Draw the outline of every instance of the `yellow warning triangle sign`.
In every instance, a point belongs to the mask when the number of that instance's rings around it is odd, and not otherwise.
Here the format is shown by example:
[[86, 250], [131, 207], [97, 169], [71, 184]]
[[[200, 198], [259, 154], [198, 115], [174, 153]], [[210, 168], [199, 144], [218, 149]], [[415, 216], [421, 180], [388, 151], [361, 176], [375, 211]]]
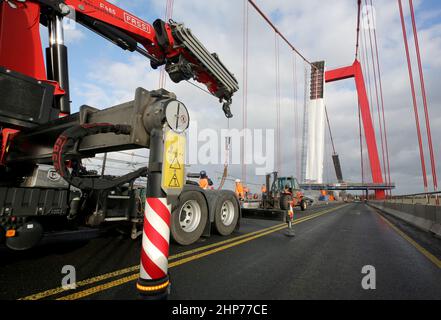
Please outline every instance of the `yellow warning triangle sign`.
[[161, 188], [168, 194], [179, 194], [185, 184], [185, 157], [186, 139], [184, 134], [179, 134], [172, 131], [173, 130], [166, 129], [165, 135], [163, 159]]
[[171, 169], [180, 170], [181, 168], [181, 166], [178, 159], [178, 153], [176, 152], [175, 151], [173, 161], [171, 163], [169, 168]]
[[179, 180], [176, 174], [177, 173], [175, 173], [169, 183], [168, 187], [173, 188], [178, 188], [180, 187]]

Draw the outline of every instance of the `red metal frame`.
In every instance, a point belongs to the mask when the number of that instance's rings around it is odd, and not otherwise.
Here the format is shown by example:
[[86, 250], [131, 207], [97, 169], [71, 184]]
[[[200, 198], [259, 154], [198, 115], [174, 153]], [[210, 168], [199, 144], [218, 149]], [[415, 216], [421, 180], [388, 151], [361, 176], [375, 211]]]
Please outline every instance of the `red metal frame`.
[[[383, 177], [379, 157], [378, 150], [372, 118], [371, 116], [369, 103], [366, 91], [362, 69], [359, 61], [355, 59], [353, 65], [332, 70], [326, 71], [325, 74], [325, 82], [328, 83], [345, 79], [354, 78], [356, 86], [363, 124], [371, 169], [372, 179], [373, 183], [383, 183]], [[375, 195], [376, 199], [385, 199], [385, 190], [376, 190]]]
[[5, 163], [5, 159], [8, 149], [10, 143], [15, 136], [19, 131], [14, 129], [11, 129], [5, 128], [0, 131], [0, 165], [2, 165]]

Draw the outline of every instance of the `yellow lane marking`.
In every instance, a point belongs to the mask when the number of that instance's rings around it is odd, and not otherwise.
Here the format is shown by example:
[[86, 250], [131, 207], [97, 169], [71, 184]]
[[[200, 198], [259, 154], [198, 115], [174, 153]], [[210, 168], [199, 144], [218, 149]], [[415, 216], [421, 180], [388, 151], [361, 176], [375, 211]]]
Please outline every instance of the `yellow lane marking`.
[[81, 291], [77, 293], [69, 295], [56, 299], [57, 300], [75, 300], [104, 291], [113, 287], [119, 286], [125, 284], [125, 283], [137, 280], [139, 276], [139, 275], [138, 271], [137, 273], [106, 283], [98, 286], [92, 287], [86, 290]]
[[[264, 236], [287, 228], [286, 224], [281, 225], [281, 226], [255, 235], [211, 250], [182, 259], [169, 263], [169, 269], [204, 257], [239, 245], [259, 238]], [[100, 285], [75, 293], [58, 298], [57, 300], [75, 300], [83, 298], [114, 287], [119, 286], [137, 279], [140, 274], [136, 273], [101, 285]], [[345, 207], [347, 205], [342, 205], [329, 210], [323, 211], [298, 220], [294, 221], [294, 225], [310, 220], [341, 208]]]
[[394, 225], [387, 219], [376, 211], [374, 212], [385, 222], [396, 232], [413, 246], [429, 260], [433, 263], [439, 268], [441, 269], [441, 260], [440, 260], [435, 256], [423, 247], [420, 245], [406, 234]]
[[[132, 272], [139, 270], [139, 265], [137, 265], [112, 272], [101, 275], [80, 281], [75, 284], [77, 288], [95, 283], [101, 281], [111, 278], [119, 276], [127, 273]], [[58, 288], [51, 289], [34, 294], [18, 299], [20, 300], [37, 300], [41, 299], [67, 291], [61, 287], [56, 287]]]
[[[239, 236], [229, 239], [211, 244], [201, 247], [196, 248], [191, 250], [176, 254], [170, 257], [169, 256], [169, 260], [172, 260], [186, 256], [215, 247], [216, 247], [232, 242], [255, 235], [255, 234], [259, 234], [266, 231], [277, 228], [282, 226], [286, 226], [286, 223], [283, 223], [262, 229], [252, 232]], [[319, 212], [312, 214], [308, 216], [296, 219], [295, 221], [300, 222], [308, 218], [320, 213], [320, 210]]]
[[229, 239], [218, 242], [201, 247], [200, 247], [187, 251], [170, 256], [170, 260], [172, 260], [186, 256], [208, 249], [226, 244], [238, 240], [264, 232], [268, 230], [274, 229], [283, 225], [285, 225], [285, 223], [280, 224], [276, 225], [266, 228], [262, 229], [249, 233]]
[[[168, 260], [172, 260], [186, 256], [208, 249], [228, 243], [250, 236], [285, 225], [285, 223], [283, 223], [263, 229], [262, 229], [249, 233], [236, 237], [219, 242], [204, 246], [170, 256]], [[139, 264], [137, 265], [125, 268], [101, 275], [80, 281], [75, 284], [77, 288], [85, 286], [111, 278], [112, 278], [128, 273], [139, 270]], [[51, 289], [27, 296], [19, 299], [20, 300], [37, 300], [68, 291], [60, 287], [56, 287], [58, 288]], [[301, 218], [300, 220], [305, 218]]]

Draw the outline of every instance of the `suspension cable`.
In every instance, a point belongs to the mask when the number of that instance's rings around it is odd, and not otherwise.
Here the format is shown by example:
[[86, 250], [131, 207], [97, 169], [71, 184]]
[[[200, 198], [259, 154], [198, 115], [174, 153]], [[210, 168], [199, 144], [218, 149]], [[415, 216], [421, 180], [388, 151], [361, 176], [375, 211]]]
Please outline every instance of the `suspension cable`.
[[294, 145], [294, 149], [295, 157], [293, 157], [295, 160], [295, 167], [296, 177], [298, 178], [300, 173], [299, 162], [299, 133], [298, 110], [298, 93], [297, 70], [297, 62], [296, 55], [292, 54], [292, 58], [293, 68], [292, 67], [293, 75], [293, 98], [294, 118], [293, 139]]
[[306, 167], [307, 147], [307, 143], [306, 138], [308, 134], [308, 110], [307, 106], [308, 98], [308, 70], [307, 65], [303, 62], [304, 72], [304, 79], [303, 90], [304, 88], [303, 97], [303, 126], [302, 139], [301, 162], [301, 180], [302, 182], [306, 181]]
[[[369, 111], [372, 115], [372, 94], [370, 78], [369, 61], [369, 57], [367, 47], [367, 43], [365, 29], [366, 26], [363, 23], [363, 31], [361, 34], [361, 44], [363, 45], [363, 49], [361, 51], [362, 64], [363, 72], [365, 76], [365, 82], [367, 78], [366, 84], [367, 88], [367, 94], [369, 94], [368, 98], [369, 106]], [[363, 132], [361, 118], [361, 107], [359, 103], [358, 106], [359, 127], [360, 149], [360, 159], [361, 166], [362, 182], [364, 183], [366, 179], [365, 176], [365, 165], [363, 147]], [[372, 123], [372, 124], [375, 131], [375, 122]], [[368, 163], [368, 161], [365, 162]]]
[[[363, 29], [362, 37], [365, 54], [364, 56], [365, 60], [365, 67], [367, 82], [368, 91], [369, 95], [369, 110], [372, 115], [373, 112], [373, 101], [372, 90], [371, 81], [370, 68], [369, 70], [370, 63], [367, 45], [367, 37], [366, 32], [364, 27]], [[375, 124], [373, 121], [374, 131], [375, 129]]]
[[244, 135], [243, 138], [243, 144], [241, 149], [242, 171], [242, 179], [243, 183], [246, 183], [247, 177], [247, 165], [245, 160], [246, 154], [246, 140], [247, 136], [246, 131], [248, 124], [247, 114], [248, 92], [248, 49], [249, 27], [249, 8], [247, 0], [244, 0], [243, 15], [243, 90], [242, 113], [242, 127]]
[[355, 56], [355, 60], [358, 60], [359, 47], [360, 29], [360, 25], [361, 7], [361, 0], [358, 0], [357, 3], [358, 8], [357, 11], [357, 16], [356, 35], [356, 41]]
[[[382, 117], [383, 125], [383, 130], [385, 147], [385, 151], [387, 170], [387, 182], [390, 186], [391, 184], [390, 164], [389, 155], [388, 141], [387, 134], [387, 130], [385, 116], [384, 102], [382, 82], [379, 55], [378, 44], [377, 39], [377, 35], [376, 31], [377, 27], [373, 28], [374, 41], [376, 56], [378, 75], [379, 86], [381, 102]], [[392, 195], [392, 189], [389, 189], [388, 192], [391, 197]], [[373, 8], [373, 2], [374, 1], [370, 0], [370, 4]]]
[[359, 103], [358, 106], [358, 110], [359, 134], [360, 152], [360, 158], [362, 179], [362, 183], [366, 182], [365, 181], [364, 172], [364, 168], [363, 149], [363, 144], [362, 135], [361, 116], [361, 108]]
[[418, 35], [415, 19], [413, 4], [412, 0], [409, 0], [409, 3], [411, 16], [414, 38], [419, 73], [421, 89], [425, 117], [428, 143], [430, 154], [432, 176], [434, 191], [436, 192], [438, 188], [437, 181], [436, 165], [433, 148], [431, 130], [430, 123], [430, 119], [428, 111], [428, 107], [426, 94], [424, 78], [421, 59], [419, 46]]
[[314, 68], [316, 68], [312, 63], [301, 54], [299, 50], [295, 48], [279, 30], [269, 18], [257, 5], [253, 0], [247, 0], [258, 13], [272, 28], [284, 41], [293, 51], [297, 54], [308, 64]]
[[[375, 66], [376, 62], [374, 54], [374, 50], [372, 38], [371, 25], [371, 17], [368, 12], [367, 18], [369, 34], [369, 40], [371, 55], [371, 59], [372, 67], [374, 78], [374, 83], [376, 102], [378, 118], [380, 137], [382, 156], [383, 168], [382, 173], [383, 171], [383, 179], [387, 181], [386, 174], [386, 167], [385, 154], [384, 145], [383, 130], [383, 126], [381, 117], [380, 106], [378, 87], [377, 80], [377, 71]], [[372, 19], [372, 27], [375, 28], [374, 23]], [[365, 4], [367, 7], [367, 0], [365, 0]], [[373, 19], [373, 14], [372, 17]]]
[[402, 28], [403, 37], [407, 61], [409, 77], [411, 89], [413, 105], [414, 112], [418, 139], [420, 156], [422, 171], [424, 187], [425, 192], [429, 191], [428, 190], [427, 177], [425, 162], [424, 152], [423, 148], [421, 131], [416, 98], [415, 87], [414, 83], [411, 63], [410, 58], [408, 43], [406, 29], [403, 11], [402, 4], [401, 0], [397, 0], [398, 2], [400, 16]]
[[[368, 80], [366, 79], [368, 72], [368, 71], [366, 68], [367, 62], [365, 50], [364, 37], [364, 33], [361, 33], [361, 45], [363, 45], [362, 50], [361, 48], [361, 53], [360, 57], [361, 65], [365, 81], [366, 81]], [[366, 87], [367, 93], [366, 91], [367, 95], [369, 93], [368, 91], [369, 89], [370, 88]], [[367, 82], [366, 82], [366, 86], [367, 86]]]
[[279, 40], [278, 35], [279, 34], [275, 33], [275, 63], [276, 85], [276, 141], [277, 159], [276, 164], [277, 162], [277, 169], [280, 173], [281, 169], [281, 139], [280, 135], [281, 117], [281, 111], [280, 109], [281, 105], [280, 101], [281, 97], [280, 90], [280, 66], [279, 61], [280, 57], [279, 48]]
[[[363, 31], [361, 34], [361, 42], [363, 46], [361, 53], [363, 73], [365, 75], [365, 79], [367, 88], [367, 94], [369, 94], [368, 98], [369, 106], [369, 111], [372, 115], [372, 103], [371, 105], [372, 97], [372, 92], [370, 83], [369, 60], [365, 30], [363, 25]], [[359, 132], [360, 154], [360, 159], [361, 173], [362, 183], [366, 183], [365, 170], [365, 166], [363, 146], [363, 132], [361, 117], [361, 107], [358, 103]], [[375, 131], [375, 124], [376, 123], [372, 122], [373, 127]]]

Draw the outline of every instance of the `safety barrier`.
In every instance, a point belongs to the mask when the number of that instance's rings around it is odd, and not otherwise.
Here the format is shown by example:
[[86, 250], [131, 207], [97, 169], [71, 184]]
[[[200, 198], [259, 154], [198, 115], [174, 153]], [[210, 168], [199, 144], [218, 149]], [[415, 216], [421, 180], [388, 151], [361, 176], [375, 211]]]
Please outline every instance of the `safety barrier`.
[[421, 193], [402, 195], [392, 196], [387, 200], [390, 202], [399, 203], [418, 204], [435, 205], [439, 206], [440, 204], [439, 199], [441, 192], [429, 192], [427, 193]]
[[417, 203], [407, 203], [387, 201], [369, 201], [370, 205], [404, 221], [420, 229], [434, 234], [441, 237], [441, 206], [430, 205]]

